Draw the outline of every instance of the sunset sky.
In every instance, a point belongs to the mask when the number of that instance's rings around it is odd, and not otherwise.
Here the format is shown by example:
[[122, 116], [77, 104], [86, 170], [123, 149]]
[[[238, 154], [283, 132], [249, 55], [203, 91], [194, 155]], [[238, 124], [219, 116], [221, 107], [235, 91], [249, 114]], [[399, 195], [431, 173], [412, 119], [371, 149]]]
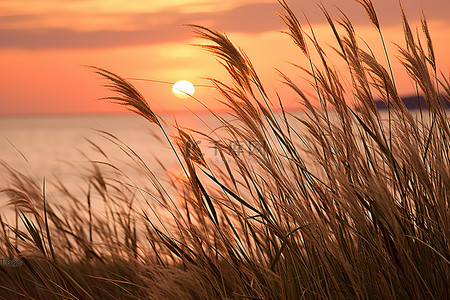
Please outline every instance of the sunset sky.
[[[276, 1], [239, 0], [173, 0], [169, 1], [143, 0], [1, 0], [0, 8], [0, 114], [20, 114], [93, 113], [116, 112], [120, 109], [96, 99], [111, 94], [100, 86], [103, 82], [83, 65], [93, 65], [104, 68], [128, 78], [135, 77], [174, 82], [180, 80], [188, 80], [195, 84], [209, 84], [203, 77], [226, 79], [224, 71], [211, 55], [190, 44], [199, 42], [187, 28], [180, 25], [189, 23], [203, 25], [227, 33], [231, 40], [244, 49], [253, 62], [256, 69], [271, 94], [277, 91], [282, 95], [286, 106], [294, 108], [298, 105], [295, 98], [281, 85], [275, 67], [293, 76], [296, 82], [302, 85], [302, 79], [298, 72], [289, 62], [305, 65], [305, 60], [288, 36], [280, 32], [286, 28], [276, 15], [282, 9]], [[405, 0], [403, 4], [413, 26], [418, 24], [420, 13], [423, 8], [428, 19], [440, 69], [448, 76], [450, 72], [449, 40], [450, 34], [450, 0]], [[191, 99], [181, 99], [173, 96], [170, 85], [133, 81], [147, 98], [152, 108], [160, 112], [191, 109], [198, 110], [201, 106]], [[359, 35], [367, 41], [382, 58], [376, 32], [368, 21], [363, 9], [352, 0], [323, 0], [324, 4], [335, 18], [340, 18], [335, 5], [344, 11], [357, 26]], [[394, 42], [404, 45], [398, 2], [391, 0], [374, 0], [390, 51], [396, 55]], [[288, 2], [304, 25], [303, 10], [311, 22], [322, 45], [335, 45], [315, 0], [292, 0]], [[212, 108], [218, 108], [217, 95], [209, 87], [197, 87], [196, 97]], [[399, 64], [395, 63], [394, 68], [401, 95], [413, 94], [413, 86], [401, 71]]]

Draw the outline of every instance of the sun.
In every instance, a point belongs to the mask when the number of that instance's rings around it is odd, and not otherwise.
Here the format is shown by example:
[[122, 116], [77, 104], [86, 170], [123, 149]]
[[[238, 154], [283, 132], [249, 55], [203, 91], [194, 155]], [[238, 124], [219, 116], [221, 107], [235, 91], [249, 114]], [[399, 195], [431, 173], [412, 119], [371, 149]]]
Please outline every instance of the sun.
[[175, 96], [181, 98], [187, 98], [191, 96], [195, 93], [195, 89], [194, 85], [190, 82], [185, 80], [182, 80], [175, 83], [172, 88], [172, 91]]

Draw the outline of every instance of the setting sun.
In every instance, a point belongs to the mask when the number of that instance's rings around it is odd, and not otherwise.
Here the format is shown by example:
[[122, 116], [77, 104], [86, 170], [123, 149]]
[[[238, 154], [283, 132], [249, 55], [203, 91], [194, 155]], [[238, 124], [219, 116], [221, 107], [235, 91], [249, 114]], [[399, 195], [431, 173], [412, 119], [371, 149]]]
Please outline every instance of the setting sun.
[[180, 98], [187, 98], [195, 93], [195, 89], [194, 85], [190, 82], [185, 80], [182, 80], [175, 83], [172, 88], [172, 93], [173, 91], [174, 95]]

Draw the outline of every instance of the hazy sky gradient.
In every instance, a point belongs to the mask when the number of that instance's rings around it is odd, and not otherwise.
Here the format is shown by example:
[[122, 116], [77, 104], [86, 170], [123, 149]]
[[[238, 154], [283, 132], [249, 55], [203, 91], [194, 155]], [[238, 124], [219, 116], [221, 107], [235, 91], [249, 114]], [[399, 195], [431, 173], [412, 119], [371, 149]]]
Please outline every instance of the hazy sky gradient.
[[[183, 79], [189, 80], [196, 84], [205, 84], [203, 77], [226, 78], [224, 72], [209, 54], [188, 44], [198, 42], [183, 24], [199, 24], [223, 31], [248, 53], [258, 71], [272, 93], [279, 91], [285, 98], [288, 106], [296, 107], [296, 100], [290, 96], [280, 83], [274, 68], [279, 68], [291, 75], [297, 72], [288, 62], [305, 63], [298, 51], [286, 35], [279, 33], [286, 28], [276, 15], [281, 9], [277, 1], [230, 1], [214, 0], [206, 1], [178, 0], [174, 1], [106, 0], [50, 0], [38, 1], [16, 0], [2, 0], [0, 7], [0, 114], [37, 113], [88, 113], [117, 111], [117, 107], [95, 100], [110, 93], [99, 86], [102, 82], [81, 65], [96, 65], [110, 70], [124, 76], [163, 80], [173, 82]], [[427, 16], [441, 69], [445, 75], [449, 73], [450, 60], [447, 54], [450, 32], [450, 0], [407, 0], [403, 4], [412, 24], [417, 24], [422, 8]], [[170, 85], [136, 82], [156, 110], [165, 112], [173, 110], [196, 109], [202, 107], [193, 100], [181, 101], [172, 95]], [[334, 17], [339, 18], [339, 13], [334, 4], [344, 11], [357, 26], [359, 34], [377, 51], [379, 47], [376, 33], [367, 18], [363, 9], [353, 0], [337, 0], [333, 1], [322, 1]], [[398, 1], [386, 0], [373, 0], [388, 41], [402, 45], [401, 22]], [[329, 30], [315, 0], [292, 0], [288, 2], [304, 24], [303, 11], [314, 26], [319, 39], [324, 45], [333, 43]], [[196, 96], [212, 108], [217, 106], [214, 93], [208, 88], [199, 88]], [[402, 74], [396, 63], [393, 68], [398, 72], [399, 87], [402, 94], [412, 93], [414, 87]], [[389, 48], [395, 56], [395, 46], [389, 42]]]

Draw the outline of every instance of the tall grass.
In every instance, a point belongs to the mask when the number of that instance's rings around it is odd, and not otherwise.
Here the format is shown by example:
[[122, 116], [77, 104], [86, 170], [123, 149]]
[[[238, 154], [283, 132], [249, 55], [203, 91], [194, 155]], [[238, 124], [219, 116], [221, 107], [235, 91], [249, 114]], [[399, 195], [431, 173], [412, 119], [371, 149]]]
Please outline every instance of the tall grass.
[[[182, 178], [167, 178], [176, 189], [168, 191], [163, 182], [134, 151], [106, 132], [101, 133], [131, 157], [149, 182], [148, 187], [137, 187], [111, 162], [93, 162], [92, 174], [81, 179], [88, 186], [84, 197], [75, 196], [61, 183], [55, 183], [63, 198], [47, 199], [45, 186], [4, 165], [11, 179], [5, 190], [19, 222], [11, 224], [2, 218], [0, 257], [21, 259], [25, 265], [15, 268], [0, 266], [0, 296], [5, 299], [111, 299], [318, 299], [323, 298], [394, 299], [448, 299], [450, 295], [450, 216], [449, 211], [450, 177], [449, 152], [450, 125], [444, 103], [450, 100], [450, 79], [439, 74], [426, 19], [422, 19], [423, 43], [414, 34], [402, 9], [406, 47], [398, 47], [400, 62], [426, 100], [429, 110], [429, 122], [407, 110], [398, 93], [387, 50], [385, 63], [379, 61], [366, 45], [361, 45], [351, 21], [343, 13], [338, 21], [332, 19], [325, 7], [321, 8], [336, 40], [335, 50], [348, 68], [336, 71], [312, 30], [308, 35], [290, 7], [282, 0], [280, 17], [287, 24], [289, 34], [309, 63], [301, 69], [315, 90], [320, 107], [302, 91], [302, 86], [281, 72], [281, 76], [306, 110], [303, 118], [283, 110], [275, 111], [249, 58], [223, 34], [204, 27], [192, 25], [194, 33], [209, 42], [201, 46], [214, 54], [230, 74], [231, 84], [210, 79], [233, 116], [233, 121], [213, 113], [221, 123], [221, 131], [214, 137], [178, 126], [177, 136], [169, 137], [163, 124], [142, 95], [124, 78], [103, 69], [93, 68], [116, 94], [107, 99], [131, 109], [159, 128], [171, 147], [183, 171]], [[194, 137], [199, 136], [213, 144], [223, 161], [219, 166], [208, 163]], [[387, 49], [372, 1], [360, 1], [381, 37], [380, 44]], [[374, 103], [375, 98], [383, 99], [389, 110], [388, 120], [383, 120]], [[259, 143], [258, 151], [233, 147], [237, 143]], [[92, 207], [93, 200], [104, 203], [101, 212]], [[346, 88], [341, 79], [344, 75], [350, 78], [352, 87]]]

